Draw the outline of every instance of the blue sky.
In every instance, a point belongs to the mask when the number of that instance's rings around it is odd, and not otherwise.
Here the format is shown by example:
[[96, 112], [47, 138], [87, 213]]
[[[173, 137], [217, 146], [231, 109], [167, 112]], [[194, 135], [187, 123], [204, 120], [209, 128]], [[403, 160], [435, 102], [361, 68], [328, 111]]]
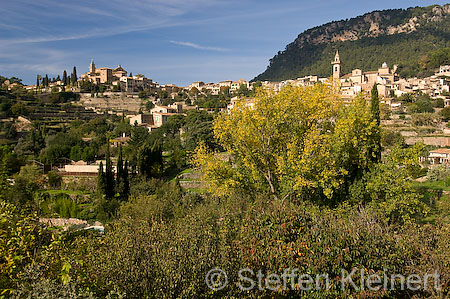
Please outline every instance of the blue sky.
[[265, 70], [271, 57], [295, 39], [298, 34], [309, 28], [333, 21], [357, 16], [375, 10], [444, 4], [449, 1], [382, 0], [374, 1], [323, 0], [319, 1], [287, 0], [272, 1], [260, 0], [85, 0], [74, 1], [54, 0], [0, 0], [1, 17], [0, 22], [0, 75], [21, 77], [28, 84], [35, 84], [36, 74], [47, 74], [52, 77], [62, 73], [65, 68], [70, 72], [75, 64], [78, 75], [87, 71], [92, 57], [98, 67], [114, 67], [120, 64], [128, 71], [134, 74], [141, 73], [162, 84], [171, 83], [183, 86], [195, 81], [216, 82], [227, 79], [236, 80], [242, 78], [249, 80]]

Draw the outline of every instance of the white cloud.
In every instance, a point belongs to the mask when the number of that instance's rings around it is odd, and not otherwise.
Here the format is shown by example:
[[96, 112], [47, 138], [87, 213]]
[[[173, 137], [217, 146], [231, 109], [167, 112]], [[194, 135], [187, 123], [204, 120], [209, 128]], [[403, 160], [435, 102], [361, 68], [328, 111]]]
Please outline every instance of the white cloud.
[[178, 26], [197, 22], [197, 20], [184, 19], [183, 16], [199, 9], [216, 4], [223, 0], [123, 0], [79, 0], [75, 4], [57, 0], [41, 0], [37, 2], [29, 0], [18, 0], [4, 4], [2, 8], [5, 12], [0, 23], [0, 31], [4, 30], [10, 38], [4, 38], [0, 40], [1, 43], [32, 43], [73, 40], [95, 37], [110, 36], [132, 32], [142, 31], [166, 27]]
[[191, 42], [175, 41], [171, 41], [169, 42], [178, 45], [194, 48], [195, 49], [213, 51], [220, 51], [218, 52], [230, 51], [229, 49], [218, 47], [202, 46]]

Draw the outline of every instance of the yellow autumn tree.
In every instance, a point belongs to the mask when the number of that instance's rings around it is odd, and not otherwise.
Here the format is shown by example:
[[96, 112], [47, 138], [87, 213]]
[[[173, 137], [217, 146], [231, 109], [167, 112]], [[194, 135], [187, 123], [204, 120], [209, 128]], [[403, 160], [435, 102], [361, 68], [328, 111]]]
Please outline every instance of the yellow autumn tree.
[[299, 87], [287, 86], [278, 92], [259, 90], [254, 100], [238, 102], [230, 113], [222, 113], [214, 120], [214, 134], [218, 142], [225, 150], [226, 154], [209, 151], [203, 144], [198, 147], [193, 157], [194, 164], [202, 168], [205, 180], [210, 184], [211, 190], [217, 194], [225, 194], [236, 188], [249, 191], [267, 192], [276, 199], [283, 200], [291, 196], [299, 195], [332, 200], [346, 184], [349, 179], [367, 166], [366, 156], [371, 145], [370, 139], [378, 129], [377, 123], [373, 120], [366, 101], [361, 98], [347, 105], [343, 104], [332, 85], [318, 84], [313, 87]]

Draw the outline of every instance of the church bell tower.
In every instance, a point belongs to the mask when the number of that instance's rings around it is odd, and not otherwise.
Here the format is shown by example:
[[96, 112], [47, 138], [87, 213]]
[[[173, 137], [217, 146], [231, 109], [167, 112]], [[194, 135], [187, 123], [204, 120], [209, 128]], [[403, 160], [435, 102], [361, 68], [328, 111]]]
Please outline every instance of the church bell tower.
[[89, 66], [90, 73], [95, 73], [96, 69], [93, 59], [92, 59], [90, 64], [90, 68]]
[[339, 80], [341, 75], [341, 63], [338, 50], [337, 51], [334, 60], [332, 63], [333, 71], [332, 69], [333, 76], [333, 80]]

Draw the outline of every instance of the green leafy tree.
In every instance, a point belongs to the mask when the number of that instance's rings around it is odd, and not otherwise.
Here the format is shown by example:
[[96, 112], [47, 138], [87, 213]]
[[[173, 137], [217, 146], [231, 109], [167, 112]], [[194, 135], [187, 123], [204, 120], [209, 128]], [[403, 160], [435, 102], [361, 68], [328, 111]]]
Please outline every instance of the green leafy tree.
[[205, 111], [189, 110], [185, 119], [183, 129], [184, 131], [183, 138], [186, 150], [194, 150], [197, 145], [201, 142], [212, 148], [216, 148], [217, 145], [214, 139], [213, 130], [213, 116]]
[[35, 212], [30, 212], [10, 203], [0, 200], [0, 290], [0, 294], [7, 297], [13, 294], [17, 289], [17, 285], [24, 273], [27, 266], [31, 265], [42, 250], [44, 246], [48, 244], [49, 239], [42, 226], [39, 222], [39, 218]]
[[245, 96], [248, 96], [249, 95], [249, 91], [246, 84], [240, 84], [240, 86], [238, 90], [238, 94]]
[[361, 179], [356, 181], [350, 188], [350, 199], [356, 203], [368, 203], [374, 210], [379, 212], [381, 216], [394, 223], [401, 223], [426, 214], [429, 209], [422, 201], [422, 197], [413, 187], [411, 183], [411, 178], [415, 176], [420, 170], [419, 157], [423, 155], [423, 145], [419, 144], [415, 146], [407, 149], [403, 149], [399, 146], [392, 148], [384, 163], [377, 164], [367, 172], [364, 175]]
[[33, 165], [26, 165], [21, 167], [20, 172], [14, 176], [14, 185], [8, 190], [6, 198], [12, 202], [17, 204], [23, 207], [31, 207], [34, 205], [33, 201], [33, 197], [34, 193], [42, 187], [42, 169], [37, 166]]
[[342, 105], [330, 86], [318, 85], [313, 87], [301, 88], [287, 86], [278, 93], [260, 90], [252, 107], [243, 102], [238, 103], [231, 113], [220, 114], [214, 123], [214, 133], [219, 143], [228, 153], [230, 162], [213, 153], [204, 145], [197, 148], [194, 158], [194, 164], [201, 167], [206, 180], [210, 183], [211, 191], [221, 195], [229, 194], [235, 187], [246, 192], [267, 192], [276, 199], [283, 200], [293, 196], [331, 203], [342, 199], [348, 185], [363, 174], [373, 163], [368, 153], [373, 146], [373, 137], [378, 128], [365, 99], [358, 99], [348, 106]]
[[81, 146], [77, 145], [75, 146], [73, 146], [70, 151], [70, 159], [74, 161], [78, 161], [82, 160], [83, 156], [83, 148]]
[[144, 145], [139, 148], [137, 156], [137, 167], [139, 174], [146, 178], [156, 178], [161, 176], [163, 171], [163, 164], [162, 151], [160, 145], [156, 142], [151, 143], [147, 141]]
[[53, 171], [49, 171], [47, 175], [48, 181], [48, 185], [52, 188], [60, 188], [62, 184], [62, 178], [57, 172]]
[[439, 114], [442, 118], [442, 120], [447, 121], [449, 121], [450, 119], [450, 107], [446, 107], [442, 109], [439, 113]]
[[16, 116], [24, 116], [28, 115], [28, 110], [25, 105], [21, 102], [16, 102], [11, 108], [11, 113]]

